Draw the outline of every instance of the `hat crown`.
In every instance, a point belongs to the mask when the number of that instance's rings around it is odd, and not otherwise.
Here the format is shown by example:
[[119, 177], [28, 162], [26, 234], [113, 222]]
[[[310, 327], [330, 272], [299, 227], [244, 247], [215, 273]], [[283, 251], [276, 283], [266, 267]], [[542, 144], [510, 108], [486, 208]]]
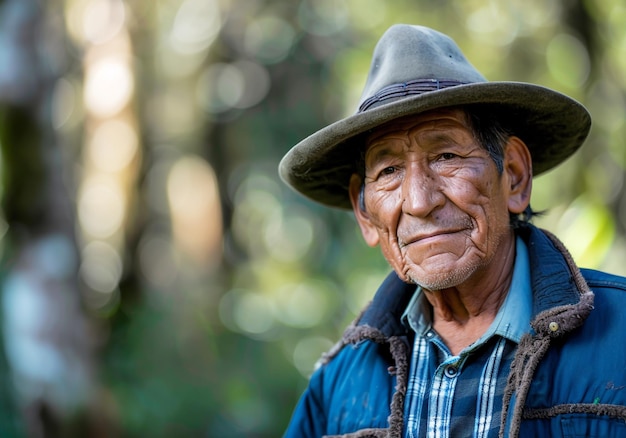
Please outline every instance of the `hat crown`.
[[[487, 82], [485, 78], [465, 57], [455, 42], [447, 36], [430, 28], [414, 25], [397, 24], [389, 28], [381, 38], [375, 48], [367, 80], [359, 104], [362, 111], [365, 102], [370, 100], [386, 88], [417, 81], [427, 81], [435, 84], [429, 91], [439, 89], [439, 81], [455, 85], [480, 82]], [[395, 94], [391, 97], [377, 98], [378, 104], [387, 103], [410, 94], [420, 94], [415, 92], [402, 96]], [[375, 103], [367, 106], [377, 106]]]

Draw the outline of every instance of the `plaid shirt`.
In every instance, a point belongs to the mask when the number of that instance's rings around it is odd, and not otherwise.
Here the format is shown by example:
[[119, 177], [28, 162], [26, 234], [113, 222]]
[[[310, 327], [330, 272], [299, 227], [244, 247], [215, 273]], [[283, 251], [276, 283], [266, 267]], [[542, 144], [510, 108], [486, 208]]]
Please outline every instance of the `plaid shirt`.
[[457, 356], [452, 355], [442, 340], [432, 328], [430, 305], [419, 289], [407, 307], [403, 320], [416, 332], [405, 406], [406, 429], [405, 436], [410, 438], [423, 437], [435, 438], [452, 437], [462, 437], [489, 438], [498, 436], [501, 416], [503, 394], [512, 360], [521, 336], [529, 330], [532, 308], [528, 254], [525, 244], [518, 237], [516, 247], [516, 258], [512, 283], [506, 299], [488, 330], [479, 340], [467, 347]]

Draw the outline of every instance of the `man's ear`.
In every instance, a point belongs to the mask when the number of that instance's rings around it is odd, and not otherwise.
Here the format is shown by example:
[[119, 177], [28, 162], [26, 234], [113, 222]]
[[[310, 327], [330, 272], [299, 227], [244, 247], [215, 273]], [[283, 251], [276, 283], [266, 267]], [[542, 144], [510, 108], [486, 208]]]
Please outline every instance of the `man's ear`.
[[504, 171], [508, 177], [509, 192], [508, 203], [508, 208], [511, 213], [518, 214], [522, 213], [528, 206], [530, 202], [532, 187], [532, 159], [527, 146], [520, 138], [513, 136], [508, 139], [506, 147], [504, 161]]
[[376, 228], [372, 223], [368, 214], [365, 200], [364, 187], [364, 183], [361, 177], [356, 174], [352, 174], [349, 187], [349, 195], [355, 217], [360, 228], [365, 241], [369, 246], [374, 247], [379, 243], [379, 236]]

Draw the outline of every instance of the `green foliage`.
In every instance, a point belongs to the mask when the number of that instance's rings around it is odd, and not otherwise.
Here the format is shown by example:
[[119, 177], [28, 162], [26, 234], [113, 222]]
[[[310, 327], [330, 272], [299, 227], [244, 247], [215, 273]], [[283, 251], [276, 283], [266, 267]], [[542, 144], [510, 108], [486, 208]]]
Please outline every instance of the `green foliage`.
[[[626, 92], [626, 8], [618, 1], [575, 2], [530, 0], [494, 1], [373, 0], [163, 1], [125, 2], [126, 24], [133, 38], [136, 95], [132, 110], [138, 114], [142, 160], [123, 236], [119, 258], [125, 269], [116, 293], [119, 301], [89, 314], [100, 328], [99, 374], [104, 399], [122, 436], [279, 437], [319, 355], [330, 347], [369, 299], [389, 269], [378, 250], [365, 246], [350, 212], [330, 210], [299, 197], [278, 180], [277, 165], [283, 154], [306, 135], [355, 111], [375, 42], [391, 23], [406, 22], [432, 26], [454, 37], [472, 62], [491, 80], [535, 81], [573, 96], [588, 106], [596, 123], [589, 139], [577, 156], [534, 183], [533, 208], [547, 211], [537, 223], [561, 236], [581, 264], [625, 274], [624, 267], [611, 262], [626, 257], [625, 134]], [[168, 199], [168, 172], [175, 160], [191, 154], [205, 160], [215, 172], [223, 223], [209, 222], [205, 227], [219, 231], [222, 239], [217, 252], [198, 262], [183, 251], [172, 230], [175, 214]], [[3, 205], [12, 199], [31, 200], [36, 181], [7, 184], [27, 150], [16, 148], [7, 136], [17, 134], [5, 116], [0, 126], [2, 147]], [[86, 172], [83, 156], [87, 141], [75, 132], [88, 132], [77, 109], [56, 132], [75, 166]], [[81, 55], [76, 48], [67, 48], [73, 57], [64, 79], [80, 84]], [[66, 3], [67, 33], [77, 33], [72, 17], [79, 16], [79, 1]], [[0, 401], [11, 399], [7, 388], [3, 390]]]

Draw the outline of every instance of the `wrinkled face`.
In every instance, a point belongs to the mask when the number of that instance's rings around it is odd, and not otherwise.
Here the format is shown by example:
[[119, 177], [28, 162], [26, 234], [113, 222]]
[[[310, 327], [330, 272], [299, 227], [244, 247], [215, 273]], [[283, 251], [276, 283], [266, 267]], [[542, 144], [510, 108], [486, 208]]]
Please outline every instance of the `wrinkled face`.
[[[503, 266], [503, 259], [514, 239], [509, 223], [509, 211], [519, 213], [526, 208], [530, 194], [530, 157], [524, 143], [515, 136], [508, 142], [505, 151], [504, 170], [500, 175], [493, 160], [474, 137], [462, 110], [442, 110], [395, 121], [370, 135], [365, 155], [364, 210], [358, 207], [358, 195], [361, 185], [360, 178], [353, 174], [350, 191], [355, 213], [367, 243], [372, 246], [380, 244], [383, 254], [402, 279], [414, 282], [430, 290], [440, 290], [471, 282], [480, 283], [482, 277], [499, 274]], [[522, 178], [526, 188], [521, 191], [519, 185]]]

